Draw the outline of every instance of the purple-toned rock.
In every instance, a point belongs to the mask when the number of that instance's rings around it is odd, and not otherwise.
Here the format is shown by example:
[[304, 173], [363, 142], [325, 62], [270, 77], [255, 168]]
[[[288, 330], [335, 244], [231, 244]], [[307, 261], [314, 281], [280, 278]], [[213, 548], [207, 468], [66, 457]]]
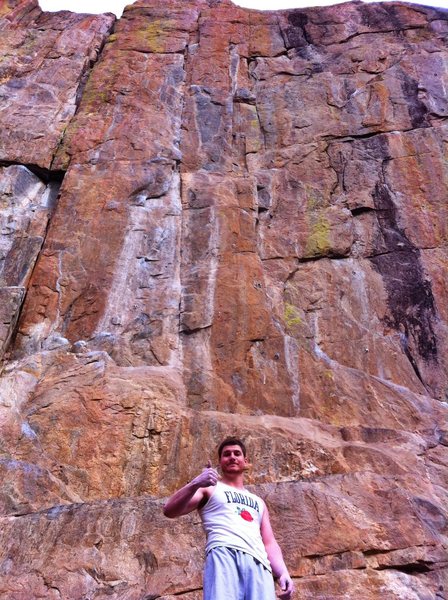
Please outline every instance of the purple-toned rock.
[[107, 35], [114, 23], [114, 15], [77, 15], [66, 11], [58, 13], [42, 13], [36, 0], [11, 1], [3, 0], [0, 10], [0, 51], [2, 58], [0, 65], [0, 161], [37, 165], [49, 170], [68, 123], [75, 113], [77, 104], [77, 94], [82, 92], [83, 83], [91, 64], [95, 62]]

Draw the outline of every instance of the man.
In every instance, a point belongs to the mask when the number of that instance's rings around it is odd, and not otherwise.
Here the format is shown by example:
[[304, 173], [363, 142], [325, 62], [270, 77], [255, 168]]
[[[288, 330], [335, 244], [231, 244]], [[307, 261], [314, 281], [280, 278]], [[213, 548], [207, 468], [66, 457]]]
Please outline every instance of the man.
[[172, 518], [187, 514], [197, 509], [199, 513], [207, 536], [204, 578], [204, 600], [275, 600], [273, 576], [277, 579], [281, 590], [279, 597], [283, 600], [288, 600], [295, 589], [283, 559], [282, 553], [271, 528], [268, 510], [263, 500], [244, 488], [244, 472], [248, 467], [245, 444], [240, 440], [232, 437], [224, 439], [218, 450], [221, 479], [210, 463], [199, 475], [169, 498], [164, 508], [165, 516]]

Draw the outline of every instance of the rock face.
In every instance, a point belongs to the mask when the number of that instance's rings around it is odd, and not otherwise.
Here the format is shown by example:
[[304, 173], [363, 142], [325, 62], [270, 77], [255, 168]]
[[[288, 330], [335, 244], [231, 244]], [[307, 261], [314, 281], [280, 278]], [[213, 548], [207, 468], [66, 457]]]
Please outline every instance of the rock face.
[[265, 497], [300, 599], [341, 599], [439, 600], [448, 597], [447, 554], [448, 496], [448, 344], [447, 63], [448, 11], [408, 5], [349, 3], [332, 7], [262, 13], [241, 9], [227, 0], [138, 0], [121, 17], [42, 13], [34, 0], [3, 0], [0, 6], [0, 356], [3, 360], [0, 382], [0, 596], [6, 599], [200, 599], [203, 538], [197, 514], [170, 523], [161, 514], [162, 499], [197, 474], [224, 436], [235, 433], [247, 440], [253, 465], [248, 477], [253, 489]]

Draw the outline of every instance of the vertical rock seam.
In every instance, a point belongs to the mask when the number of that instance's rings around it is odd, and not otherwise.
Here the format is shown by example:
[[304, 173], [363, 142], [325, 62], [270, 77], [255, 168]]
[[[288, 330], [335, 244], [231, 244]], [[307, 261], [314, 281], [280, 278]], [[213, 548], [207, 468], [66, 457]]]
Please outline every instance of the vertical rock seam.
[[2, 247], [1, 265], [2, 327], [0, 358], [4, 355], [13, 336], [34, 266], [44, 243], [64, 175], [64, 170], [53, 169], [52, 164], [66, 126], [76, 110], [77, 98], [82, 82], [97, 59], [107, 35], [113, 25], [113, 17], [95, 17], [84, 15], [59, 16], [41, 12], [36, 1], [8, 2], [1, 17], [2, 45], [3, 60], [0, 66], [0, 93], [4, 101], [0, 113], [0, 155], [2, 206]]

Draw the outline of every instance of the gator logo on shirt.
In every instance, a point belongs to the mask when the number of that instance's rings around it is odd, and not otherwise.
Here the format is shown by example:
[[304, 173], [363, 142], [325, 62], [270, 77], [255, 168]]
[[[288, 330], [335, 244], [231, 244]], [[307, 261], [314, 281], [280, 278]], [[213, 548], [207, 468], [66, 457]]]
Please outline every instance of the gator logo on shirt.
[[[252, 508], [258, 512], [260, 512], [259, 506], [258, 502], [251, 497], [239, 492], [229, 491], [224, 491], [228, 503], [235, 503]], [[242, 517], [244, 519], [248, 521], [254, 518], [248, 519], [247, 515], [251, 516], [249, 512], [240, 508], [241, 512], [246, 513], [246, 516], [244, 516], [240, 513], [239, 513]]]
[[251, 522], [254, 520], [250, 512], [245, 509], [243, 509], [239, 507], [237, 507], [237, 512], [241, 518], [242, 517], [245, 521]]

